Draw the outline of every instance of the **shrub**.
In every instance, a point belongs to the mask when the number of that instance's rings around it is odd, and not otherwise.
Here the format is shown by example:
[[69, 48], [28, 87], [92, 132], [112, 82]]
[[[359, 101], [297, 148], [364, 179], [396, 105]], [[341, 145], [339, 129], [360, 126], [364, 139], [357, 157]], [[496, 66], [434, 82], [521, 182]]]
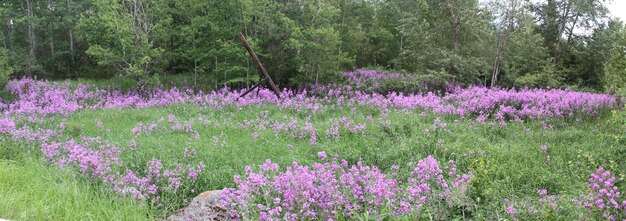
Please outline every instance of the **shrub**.
[[0, 88], [4, 86], [8, 81], [10, 77], [10, 76], [13, 72], [13, 70], [8, 63], [8, 59], [7, 50], [3, 48], [0, 48]]

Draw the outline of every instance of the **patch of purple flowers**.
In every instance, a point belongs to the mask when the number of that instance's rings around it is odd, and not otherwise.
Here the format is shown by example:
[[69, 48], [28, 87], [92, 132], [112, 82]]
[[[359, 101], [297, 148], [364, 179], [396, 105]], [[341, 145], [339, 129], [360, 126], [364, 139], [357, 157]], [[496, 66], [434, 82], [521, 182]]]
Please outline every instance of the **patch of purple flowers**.
[[14, 121], [10, 119], [6, 118], [0, 118], [0, 134], [13, 132], [16, 128]]
[[[116, 146], [99, 137], [90, 137], [82, 136], [80, 140], [59, 141], [59, 131], [38, 129], [34, 131], [26, 125], [22, 128], [9, 131], [14, 139], [19, 139], [38, 144], [41, 151], [48, 161], [62, 169], [72, 169], [93, 180], [101, 183], [118, 193], [125, 196], [131, 196], [138, 199], [155, 199], [159, 192], [167, 192], [176, 193], [181, 186], [183, 180], [187, 183], [192, 183], [196, 181], [199, 174], [203, 172], [205, 165], [201, 162], [196, 165], [185, 165], [177, 164], [173, 169], [165, 168], [158, 158], [148, 162], [145, 168], [135, 168], [127, 167], [121, 159], [122, 150]], [[136, 148], [136, 143], [132, 140], [129, 148]]]
[[596, 213], [601, 213], [603, 218], [611, 220], [615, 220], [617, 218], [626, 218], [625, 214], [626, 212], [626, 200], [621, 200], [621, 194], [617, 186], [615, 185], [616, 179], [610, 172], [601, 167], [594, 173], [592, 173], [587, 186], [588, 193], [580, 196], [578, 204], [589, 212]]
[[427, 207], [436, 202], [441, 202], [445, 203], [452, 199], [452, 195], [465, 191], [472, 177], [471, 173], [463, 174], [457, 174], [455, 169], [444, 172], [439, 166], [437, 161], [431, 156], [419, 161], [408, 179], [403, 181], [383, 173], [375, 166], [367, 166], [359, 162], [355, 165], [350, 165], [346, 160], [339, 160], [336, 155], [332, 160], [326, 160], [326, 152], [319, 152], [318, 156], [325, 162], [307, 166], [294, 162], [283, 172], [279, 172], [279, 166], [269, 161], [259, 167], [258, 172], [253, 171], [251, 167], [246, 167], [244, 177], [235, 176], [236, 189], [227, 189], [222, 197], [222, 201], [235, 219], [253, 219], [257, 217], [261, 220], [332, 220], [341, 217], [352, 217], [367, 213], [373, 216], [382, 216], [396, 217], [409, 216], [418, 217], [423, 207]]
[[[243, 91], [226, 88], [208, 93], [196, 92], [174, 88], [168, 90], [154, 89], [142, 95], [136, 92], [123, 93], [119, 91], [93, 88], [85, 85], [79, 85], [72, 89], [68, 83], [52, 83], [24, 78], [9, 82], [7, 89], [19, 98], [14, 102], [0, 107], [7, 114], [37, 114], [41, 115], [60, 114], [66, 115], [81, 109], [112, 108], [163, 106], [179, 103], [193, 103], [211, 108], [221, 108], [225, 106], [243, 107], [253, 105], [273, 104], [283, 109], [288, 109], [312, 114], [340, 105], [349, 108], [364, 106], [385, 110], [390, 108], [427, 110], [431, 112], [462, 117], [476, 117], [478, 122], [484, 122], [485, 119], [494, 118], [502, 124], [506, 121], [521, 121], [526, 119], [561, 118], [572, 118], [595, 115], [604, 110], [616, 107], [618, 102], [616, 96], [556, 89], [506, 89], [475, 86], [467, 88], [456, 87], [450, 90], [444, 95], [437, 95], [433, 93], [419, 94], [410, 94], [392, 93], [385, 95], [354, 90], [349, 87], [340, 87], [329, 85], [319, 85], [309, 91], [299, 92], [287, 89], [282, 91], [281, 100], [277, 99], [270, 90], [264, 89], [243, 98], [237, 96]], [[369, 76], [368, 72], [360, 71], [361, 76]], [[359, 131], [362, 125], [353, 129]]]

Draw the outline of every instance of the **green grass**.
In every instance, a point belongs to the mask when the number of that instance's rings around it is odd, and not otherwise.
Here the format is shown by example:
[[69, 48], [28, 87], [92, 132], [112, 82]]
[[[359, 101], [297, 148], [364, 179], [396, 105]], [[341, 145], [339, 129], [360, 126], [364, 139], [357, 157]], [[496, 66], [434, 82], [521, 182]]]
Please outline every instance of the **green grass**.
[[[37, 150], [31, 147], [8, 148], [0, 155], [8, 157], [0, 162], [0, 193], [8, 199], [0, 201], [0, 217], [29, 220], [84, 220], [95, 219], [112, 220], [124, 218], [143, 219], [161, 218], [184, 205], [199, 192], [234, 186], [233, 176], [241, 174], [246, 165], [260, 165], [268, 158], [284, 167], [294, 161], [304, 164], [317, 162], [316, 152], [323, 150], [332, 156], [336, 154], [352, 163], [362, 161], [366, 164], [379, 166], [384, 172], [395, 164], [405, 168], [402, 176], [406, 176], [418, 160], [432, 154], [442, 163], [453, 159], [462, 173], [471, 170], [475, 176], [470, 193], [472, 201], [466, 215], [479, 220], [503, 219], [504, 209], [503, 198], [509, 198], [524, 205], [538, 200], [537, 189], [547, 188], [550, 193], [560, 195], [569, 202], [558, 214], [542, 217], [530, 216], [526, 219], [577, 219], [578, 212], [568, 200], [583, 194], [589, 174], [602, 166], [613, 172], [620, 180], [617, 184], [624, 189], [626, 170], [624, 142], [614, 138], [623, 131], [608, 121], [610, 116], [602, 116], [581, 121], [567, 120], [548, 120], [554, 129], [545, 129], [543, 123], [536, 120], [523, 123], [510, 123], [505, 126], [476, 124], [474, 120], [425, 114], [418, 111], [391, 111], [386, 118], [379, 110], [365, 107], [355, 108], [337, 107], [332, 110], [322, 110], [314, 115], [267, 105], [240, 108], [228, 107], [217, 109], [187, 104], [180, 104], [167, 107], [136, 109], [84, 110], [68, 116], [55, 116], [47, 118], [46, 123], [35, 125], [42, 128], [57, 128], [61, 122], [67, 122], [63, 139], [78, 139], [83, 135], [90, 137], [100, 136], [123, 149], [122, 159], [126, 165], [144, 166], [151, 159], [160, 159], [168, 169], [178, 163], [193, 164], [203, 161], [207, 167], [196, 184], [183, 184], [182, 192], [162, 196], [164, 207], [149, 207], [139, 202], [115, 197], [106, 189], [71, 172], [62, 172], [39, 161]], [[240, 128], [238, 124], [266, 116], [273, 121], [288, 121], [295, 118], [301, 128], [309, 114], [318, 134], [317, 144], [310, 146], [308, 137], [301, 139], [286, 133], [276, 134], [269, 129]], [[198, 140], [192, 134], [170, 130], [169, 123], [164, 123], [168, 128], [137, 136], [130, 132], [139, 122], [149, 124], [161, 118], [167, 119], [170, 114], [174, 114], [179, 122], [195, 119], [193, 128], [199, 132]], [[350, 134], [342, 128], [340, 140], [330, 140], [324, 133], [331, 125], [331, 119], [338, 119], [344, 116], [358, 123], [368, 123], [364, 135]], [[448, 123], [450, 132], [424, 133], [425, 129], [431, 129], [436, 116]], [[189, 160], [183, 156], [184, 148], [196, 149], [198, 155]], [[203, 126], [197, 118], [201, 116], [218, 125]], [[136, 139], [138, 150], [133, 151], [127, 146], [132, 139]], [[380, 116], [392, 124], [388, 127], [380, 127]], [[99, 130], [96, 120], [103, 121], [105, 131]], [[539, 151], [543, 143], [548, 146], [547, 154]], [[369, 115], [373, 117], [373, 123], [364, 118]], [[251, 139], [254, 132], [258, 134], [258, 140]]]
[[[306, 139], [298, 139], [287, 134], [279, 134], [278, 138], [271, 130], [242, 129], [237, 125], [247, 120], [252, 120], [266, 112], [269, 119], [282, 120], [284, 116], [295, 119], [302, 125], [308, 115], [289, 110], [282, 110], [274, 106], [214, 109], [185, 104], [160, 108], [99, 110], [82, 111], [64, 118], [58, 117], [48, 120], [46, 127], [56, 127], [63, 119], [67, 120], [66, 137], [78, 139], [82, 133], [91, 137], [100, 136], [123, 148], [123, 161], [129, 164], [142, 165], [152, 159], [161, 159], [166, 167], [179, 163], [196, 163], [202, 160], [207, 166], [207, 172], [201, 175], [199, 182], [184, 187], [182, 193], [162, 197], [166, 206], [155, 212], [162, 215], [183, 206], [196, 194], [203, 191], [234, 187], [233, 176], [242, 173], [245, 165], [260, 165], [268, 158], [284, 167], [294, 161], [307, 164], [317, 161], [316, 153], [323, 149], [330, 155], [337, 154], [353, 163], [359, 161], [380, 167], [385, 171], [392, 165], [397, 164], [409, 170], [418, 160], [432, 154], [442, 163], [453, 159], [463, 172], [471, 170], [475, 176], [470, 193], [473, 200], [472, 216], [478, 219], [496, 219], [503, 214], [503, 198], [510, 198], [523, 203], [539, 200], [536, 191], [541, 188], [547, 188], [551, 194], [558, 194], [569, 200], [583, 193], [589, 175], [602, 165], [621, 179], [625, 178], [626, 166], [622, 158], [626, 156], [623, 144], [614, 138], [614, 125], [607, 123], [607, 117], [582, 121], [551, 120], [547, 123], [554, 125], [554, 129], [545, 129], [541, 122], [511, 123], [502, 127], [476, 124], [472, 119], [466, 120], [449, 117], [441, 117], [448, 125], [450, 132], [424, 133], [424, 129], [430, 129], [436, 116], [415, 111], [406, 113], [391, 111], [387, 119], [392, 123], [387, 129], [378, 125], [379, 111], [371, 108], [358, 108], [354, 114], [348, 109], [339, 109], [320, 112], [310, 119], [317, 129], [318, 143], [312, 147]], [[180, 122], [195, 118], [194, 128], [200, 132], [200, 139], [195, 139], [193, 135], [166, 129], [136, 136], [129, 131], [139, 122], [148, 124], [162, 118], [167, 119], [169, 114], [174, 114]], [[358, 123], [367, 122], [362, 116], [372, 115], [375, 120], [368, 127], [364, 135], [354, 135], [343, 132], [339, 141], [326, 138], [324, 131], [331, 126], [330, 120], [346, 116]], [[575, 208], [560, 210], [558, 218], [575, 219], [577, 215]], [[183, 158], [183, 152], [186, 147], [197, 150], [197, 157], [192, 159]], [[220, 122], [220, 126], [204, 126], [196, 119], [202, 115], [212, 122]], [[137, 151], [128, 150], [128, 144], [134, 138], [139, 146]], [[96, 120], [102, 121], [110, 133], [101, 131], [96, 125]], [[544, 153], [539, 150], [544, 143], [548, 146], [548, 152]], [[260, 137], [253, 141], [251, 134], [256, 131]], [[217, 144], [213, 142], [215, 136], [220, 140]], [[624, 181], [617, 184], [624, 187]]]
[[129, 199], [122, 199], [99, 187], [84, 178], [72, 172], [65, 172], [49, 166], [37, 158], [31, 158], [17, 151], [22, 148], [17, 144], [3, 139], [0, 144], [2, 156], [0, 156], [0, 218], [15, 220], [140, 220], [152, 219], [151, 211], [145, 203]]

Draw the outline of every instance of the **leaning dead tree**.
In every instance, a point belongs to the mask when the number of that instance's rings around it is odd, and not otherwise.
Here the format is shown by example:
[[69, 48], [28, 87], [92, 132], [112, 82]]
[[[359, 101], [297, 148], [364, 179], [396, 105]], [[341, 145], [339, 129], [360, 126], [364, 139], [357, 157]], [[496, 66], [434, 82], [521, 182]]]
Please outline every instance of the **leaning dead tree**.
[[255, 53], [246, 40], [243, 34], [241, 32], [238, 37], [248, 52], [252, 59], [255, 63], [258, 69], [262, 76], [262, 77], [259, 82], [242, 94], [241, 93], [240, 97], [244, 97], [262, 84], [266, 82], [267, 82], [270, 88], [280, 100], [280, 92], [267, 72], [265, 68], [260, 61]]

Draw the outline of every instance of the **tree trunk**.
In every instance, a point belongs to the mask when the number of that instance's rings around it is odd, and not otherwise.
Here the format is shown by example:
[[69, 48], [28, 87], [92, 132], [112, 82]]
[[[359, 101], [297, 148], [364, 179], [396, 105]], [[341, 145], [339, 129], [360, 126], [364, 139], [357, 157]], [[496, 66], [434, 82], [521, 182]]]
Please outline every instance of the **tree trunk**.
[[460, 40], [461, 36], [461, 19], [453, 15], [455, 23], [455, 28], [453, 36], [453, 44], [454, 50], [457, 55], [460, 54], [461, 48]]
[[454, 27], [453, 34], [453, 45], [454, 51], [456, 54], [460, 54], [461, 48], [461, 43], [460, 43], [462, 27], [462, 23], [461, 19], [454, 10], [454, 8], [449, 1], [450, 0], [443, 0], [443, 1], [445, 5], [448, 10], [448, 13], [450, 16], [451, 21]]
[[[345, 14], [346, 10], [345, 8], [345, 4], [342, 0], [341, 10], [342, 14], [340, 28], [340, 33], [344, 30], [345, 26]], [[343, 41], [339, 41], [338, 50], [338, 55], [341, 56], [342, 52]]]
[[[69, 45], [71, 54], [74, 54], [74, 37], [73, 30], [71, 28], [68, 30], [69, 34]], [[73, 61], [73, 57], [72, 55], [72, 59]]]
[[8, 43], [7, 43], [8, 41], [6, 36], [5, 38], [4, 31], [3, 33], [0, 29], [0, 36], [3, 36], [1, 37], [5, 40], [3, 40], [3, 44], [4, 48], [8, 48]]
[[[493, 69], [493, 70], [490, 87], [496, 86], [501, 67], [502, 59], [504, 52], [506, 45], [507, 47], [509, 35], [513, 30], [509, 29], [504, 31], [499, 37], [497, 44], [495, 58]], [[511, 27], [511, 25], [508, 26]]]
[[[195, 80], [197, 77], [198, 61], [197, 56], [192, 56], [194, 57], [194, 69], [193, 73], [194, 77], [194, 87], [196, 87], [196, 80]], [[195, 28], [191, 30], [193, 30], [192, 45], [193, 53], [194, 55], [197, 53], [196, 42], [196, 33]], [[192, 17], [191, 21], [191, 25], [193, 28], [193, 21], [194, 19]]]
[[567, 40], [568, 45], [571, 41], [573, 34], [574, 29], [576, 25], [581, 14], [582, 13], [578, 12], [575, 17], [573, 22], [569, 30], [569, 31], [567, 39]]
[[[74, 44], [74, 40], [73, 25], [75, 24], [67, 24], [67, 28], [69, 40], [70, 58], [70, 62], [68, 70], [69, 71], [68, 76], [72, 77], [76, 77], [74, 69], [75, 65]], [[66, 3], [67, 3], [66, 10], [66, 16], [72, 16], [71, 5], [71, 0], [67, 0]]]
[[491, 82], [490, 86], [492, 87], [496, 85], [498, 77], [500, 70], [501, 61], [502, 57], [502, 52], [504, 48], [503, 45], [504, 38], [504, 34], [500, 34], [498, 38], [496, 49], [495, 58], [492, 75]]
[[50, 38], [50, 42], [49, 47], [50, 45], [51, 56], [54, 56], [55, 52], [54, 36], [51, 33]]
[[498, 77], [500, 71], [501, 61], [501, 52], [499, 48], [498, 51], [496, 53], [495, 59], [492, 76], [490, 86], [492, 87], [496, 85]]
[[8, 32], [7, 37], [7, 41], [6, 39], [7, 45], [8, 50], [9, 48], [9, 56], [12, 56], [13, 52], [13, 44], [12, 40], [13, 36], [13, 18], [11, 17], [9, 17], [7, 21]]
[[[458, 14], [454, 11], [455, 9], [451, 4], [449, 0], [443, 0], [443, 2], [448, 10], [448, 13], [450, 17], [452, 25], [454, 26], [452, 35], [453, 37], [452, 41], [454, 54], [458, 56], [462, 55], [461, 54], [461, 43], [460, 43], [462, 27], [461, 19]], [[460, 72], [458, 66], [456, 62], [454, 62], [450, 65], [449, 69], [450, 68], [449, 72], [453, 74], [455, 78], [460, 77], [459, 72]]]
[[[55, 53], [55, 42], [54, 37], [55, 31], [53, 28], [49, 28], [49, 39], [50, 57], [54, 57]], [[54, 10], [53, 4], [52, 0], [48, 0], [48, 4], [47, 7], [51, 14]], [[54, 27], [53, 24], [56, 21], [52, 20], [49, 20], [49, 27]]]
[[496, 47], [496, 52], [495, 56], [492, 76], [490, 87], [496, 86], [500, 71], [503, 57], [506, 48], [509, 42], [511, 34], [515, 31], [515, 27], [517, 22], [516, 17], [517, 12], [520, 6], [519, 3], [521, 2], [514, 0], [510, 0], [508, 5], [505, 6], [505, 20], [503, 25], [504, 29], [498, 36]]
[[75, 73], [76, 73], [74, 69], [75, 67], [75, 62], [74, 43], [74, 36], [72, 28], [70, 27], [69, 31], [68, 29], [69, 37], [70, 56], [70, 61], [71, 61], [69, 69], [69, 75], [73, 77], [77, 77]]
[[29, 19], [27, 28], [28, 30], [29, 47], [27, 61], [26, 74], [32, 76], [33, 68], [35, 62], [36, 42], [35, 33], [33, 25], [33, 12], [32, 7], [31, 0], [26, 0], [27, 11], [27, 15], [28, 19]]
[[552, 63], [557, 65], [558, 58], [560, 53], [561, 39], [562, 36], [565, 30], [568, 20], [567, 20], [569, 16], [572, 2], [572, 0], [569, 0], [566, 7], [564, 14], [560, 17], [558, 34], [556, 37], [556, 41], [553, 53]]

